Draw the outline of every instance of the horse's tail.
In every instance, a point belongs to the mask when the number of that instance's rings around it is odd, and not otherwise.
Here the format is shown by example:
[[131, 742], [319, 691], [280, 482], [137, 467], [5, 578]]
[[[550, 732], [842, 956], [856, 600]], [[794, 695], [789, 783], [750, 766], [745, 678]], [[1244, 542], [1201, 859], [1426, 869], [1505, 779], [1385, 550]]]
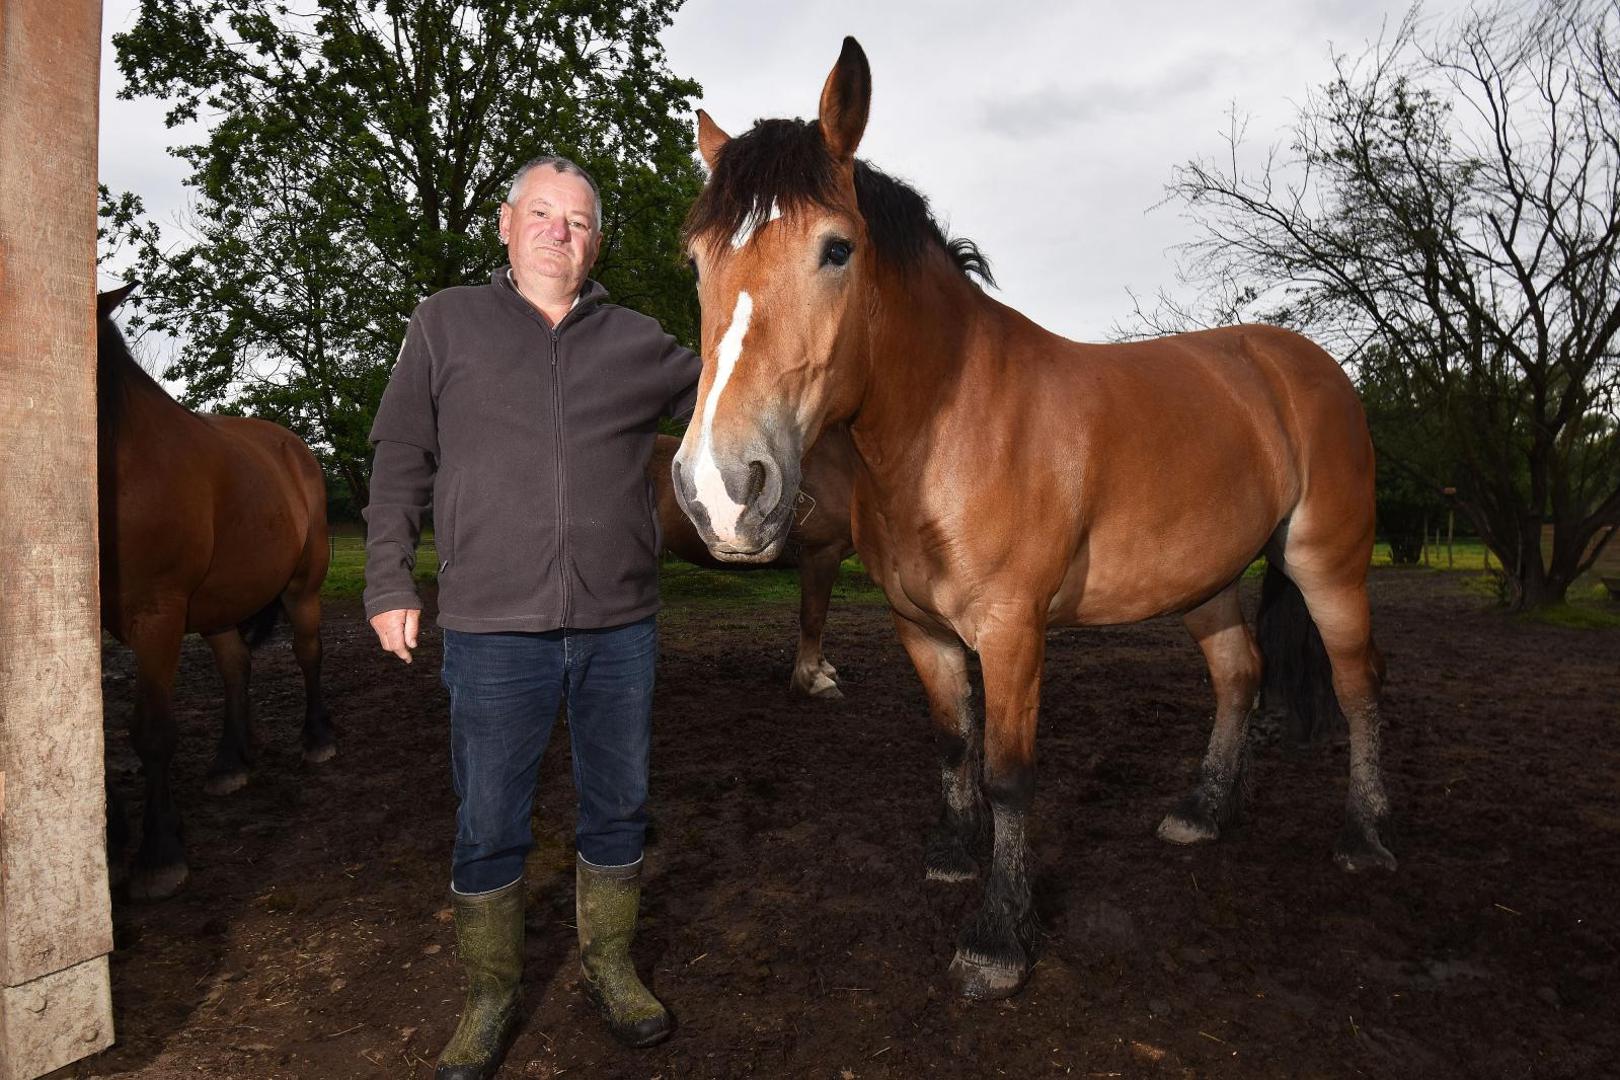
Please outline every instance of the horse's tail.
[[1297, 745], [1313, 744], [1346, 727], [1333, 687], [1329, 660], [1319, 631], [1311, 617], [1300, 588], [1280, 570], [1274, 561], [1268, 559], [1257, 617], [1256, 638], [1264, 666], [1260, 696], [1262, 718], [1281, 716], [1281, 723], [1290, 741]]
[[255, 649], [270, 638], [283, 610], [279, 597], [239, 624], [238, 629], [250, 650]]

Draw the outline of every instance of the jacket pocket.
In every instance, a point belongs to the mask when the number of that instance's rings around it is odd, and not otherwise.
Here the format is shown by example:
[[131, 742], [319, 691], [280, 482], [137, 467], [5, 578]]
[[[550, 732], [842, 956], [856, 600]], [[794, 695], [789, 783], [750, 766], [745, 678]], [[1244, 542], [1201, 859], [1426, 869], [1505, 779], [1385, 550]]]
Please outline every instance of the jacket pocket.
[[434, 511], [435, 543], [438, 561], [438, 571], [441, 575], [449, 568], [454, 557], [455, 539], [455, 520], [461, 485], [459, 472], [453, 471], [445, 481], [442, 495], [435, 500]]
[[652, 540], [652, 552], [655, 560], [661, 557], [663, 549], [662, 529], [656, 493], [652, 481], [648, 479], [644, 484], [645, 501], [647, 508], [647, 517], [651, 524]]

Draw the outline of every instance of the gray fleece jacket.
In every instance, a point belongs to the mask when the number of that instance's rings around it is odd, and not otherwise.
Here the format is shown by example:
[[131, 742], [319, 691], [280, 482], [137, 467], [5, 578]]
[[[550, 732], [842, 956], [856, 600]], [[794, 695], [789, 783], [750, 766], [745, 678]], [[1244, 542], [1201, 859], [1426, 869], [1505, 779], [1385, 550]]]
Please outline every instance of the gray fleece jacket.
[[439, 563], [439, 625], [472, 633], [608, 627], [632, 622], [658, 610], [657, 561], [661, 547], [654, 496], [645, 474], [660, 417], [685, 418], [694, 406], [701, 361], [648, 317], [608, 302], [604, 287], [588, 280], [576, 306], [555, 328], [516, 290], [503, 266], [486, 286], [449, 288], [426, 299], [416, 310], [369, 435], [375, 450], [367, 524], [364, 606], [368, 618], [390, 609], [422, 607], [411, 576], [423, 519], [431, 504]]

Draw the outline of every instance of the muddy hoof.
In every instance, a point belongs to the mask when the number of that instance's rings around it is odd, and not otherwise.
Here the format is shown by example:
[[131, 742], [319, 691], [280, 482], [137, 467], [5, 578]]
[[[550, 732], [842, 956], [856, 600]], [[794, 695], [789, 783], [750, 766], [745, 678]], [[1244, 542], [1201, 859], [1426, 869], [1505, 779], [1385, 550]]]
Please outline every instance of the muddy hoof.
[[303, 750], [303, 760], [310, 764], [319, 764], [330, 760], [337, 756], [337, 748], [335, 743], [327, 743]]
[[148, 869], [137, 869], [129, 879], [129, 896], [132, 901], [149, 902], [163, 900], [173, 896], [187, 879], [189, 872], [184, 862], [170, 866]]
[[1373, 870], [1396, 871], [1398, 861], [1381, 841], [1376, 828], [1361, 826], [1347, 822], [1340, 834], [1334, 853], [1334, 861], [1341, 869], [1352, 873]]
[[1028, 978], [1029, 970], [1027, 963], [1022, 960], [997, 960], [979, 953], [959, 948], [950, 964], [949, 977], [956, 992], [967, 999], [980, 1001], [1005, 999], [1016, 993]]
[[1157, 830], [1157, 837], [1166, 842], [1181, 845], [1204, 843], [1219, 839], [1220, 829], [1213, 815], [1208, 814], [1196, 798], [1189, 798], [1164, 817]]
[[248, 774], [242, 770], [210, 774], [205, 780], [204, 787], [205, 792], [212, 796], [222, 796], [231, 794], [246, 786], [248, 782]]

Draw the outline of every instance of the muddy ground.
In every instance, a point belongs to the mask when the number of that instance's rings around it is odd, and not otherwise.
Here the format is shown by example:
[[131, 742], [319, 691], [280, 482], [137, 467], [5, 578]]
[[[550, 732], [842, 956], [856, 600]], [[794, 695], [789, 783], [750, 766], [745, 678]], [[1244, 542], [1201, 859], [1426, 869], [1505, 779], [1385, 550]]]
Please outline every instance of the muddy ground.
[[[924, 883], [920, 839], [937, 810], [937, 773], [920, 688], [880, 607], [835, 607], [827, 639], [849, 700], [833, 707], [787, 696], [794, 611], [672, 607], [664, 615], [653, 781], [657, 828], [638, 962], [681, 1025], [667, 1045], [636, 1053], [615, 1047], [577, 991], [572, 926], [571, 788], [563, 727], [542, 770], [532, 866], [525, 1020], [502, 1077], [1345, 1076], [1590, 1077], [1620, 1070], [1620, 634], [1527, 625], [1493, 611], [1454, 574], [1384, 570], [1373, 575], [1376, 630], [1391, 667], [1385, 759], [1400, 823], [1395, 876], [1346, 877], [1329, 860], [1344, 797], [1345, 749], [1262, 752], [1247, 821], [1213, 847], [1176, 850], [1153, 838], [1156, 821], [1193, 780], [1213, 710], [1198, 654], [1176, 622], [1053, 634], [1050, 645], [1033, 842], [1036, 901], [1045, 934], [1033, 979], [1014, 1001], [976, 1006], [952, 998], [943, 979], [957, 927], [974, 906], [975, 888]], [[256, 656], [261, 757], [248, 789], [218, 800], [200, 790], [217, 731], [218, 687], [202, 642], [187, 643], [179, 701], [183, 742], [176, 769], [193, 875], [178, 898], [153, 906], [117, 903], [113, 978], [118, 1045], [60, 1075], [255, 1078], [424, 1077], [454, 1022], [462, 990], [445, 896], [453, 810], [437, 632], [428, 634], [412, 668], [380, 653], [354, 602], [329, 605], [327, 687], [343, 746], [334, 763], [306, 768], [296, 752], [302, 693], [284, 632]], [[130, 691], [128, 654], [113, 647], [106, 660], [114, 782], [138, 809], [140, 779], [121, 727]]]

